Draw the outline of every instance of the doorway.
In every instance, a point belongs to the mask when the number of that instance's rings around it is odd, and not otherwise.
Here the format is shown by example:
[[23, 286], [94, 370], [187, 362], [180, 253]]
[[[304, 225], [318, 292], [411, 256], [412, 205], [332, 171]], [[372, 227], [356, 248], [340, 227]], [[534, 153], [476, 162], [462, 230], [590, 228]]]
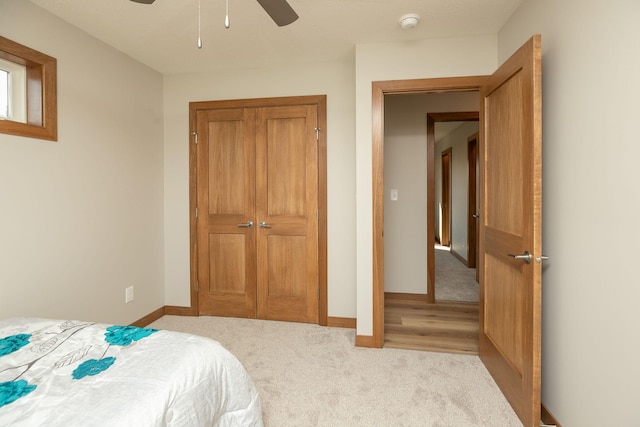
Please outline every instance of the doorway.
[[[372, 174], [374, 178], [372, 227], [373, 231], [373, 305], [374, 311], [372, 345], [381, 348], [384, 344], [384, 304], [385, 300], [384, 267], [385, 248], [384, 233], [384, 211], [385, 195], [384, 178], [384, 131], [383, 127], [384, 117], [385, 95], [422, 93], [459, 92], [478, 92], [486, 80], [485, 76], [447, 78], [373, 82], [372, 107], [372, 123], [381, 125], [372, 127]], [[428, 215], [426, 223], [426, 233], [433, 233], [434, 227], [433, 215]], [[427, 186], [435, 186], [434, 168], [430, 168], [427, 175]], [[433, 277], [434, 258], [427, 259], [427, 276]], [[426, 158], [427, 164], [434, 164], [434, 149], [427, 149]], [[427, 191], [427, 206], [435, 206], [434, 191]], [[427, 122], [427, 134], [433, 135], [434, 125], [430, 126]], [[433, 298], [433, 293], [428, 293], [426, 298]], [[428, 240], [434, 242], [433, 234]]]
[[468, 177], [470, 167], [468, 163], [468, 143], [469, 135], [478, 133], [479, 111], [432, 113], [427, 114], [427, 144], [429, 152], [435, 153], [430, 158], [442, 158], [442, 163], [428, 161], [428, 168], [434, 171], [428, 175], [428, 191], [434, 194], [435, 202], [430, 198], [428, 204], [428, 211], [432, 218], [427, 217], [428, 225], [427, 242], [435, 242], [435, 248], [429, 245], [427, 256], [428, 277], [427, 284], [427, 299], [429, 303], [447, 301], [478, 302], [479, 295], [475, 264], [469, 262], [469, 223], [473, 218], [470, 210], [476, 207], [468, 204], [472, 193], [475, 201], [475, 181], [472, 184]]
[[[476, 354], [478, 347], [478, 289], [474, 270], [470, 269], [451, 252], [452, 237], [456, 237], [455, 248], [465, 256], [467, 228], [466, 218], [467, 204], [467, 137], [478, 132], [478, 112], [469, 110], [478, 108], [479, 97], [477, 92], [469, 92], [401, 94], [385, 97], [384, 137], [385, 229], [384, 279], [385, 283], [385, 329], [384, 346], [389, 347]], [[435, 249], [435, 297], [439, 298], [438, 304], [427, 304], [426, 298], [434, 293], [427, 294], [427, 253], [434, 250], [434, 237], [446, 246], [447, 251]], [[449, 230], [449, 225], [442, 226], [441, 213], [448, 206], [455, 210], [455, 228], [445, 236], [440, 230]], [[434, 135], [428, 142], [425, 124], [428, 116]], [[427, 208], [427, 193], [433, 194], [435, 202]], [[427, 113], [444, 109], [454, 112], [446, 113]], [[427, 172], [432, 172], [433, 179], [427, 184]], [[435, 159], [433, 163], [427, 162], [427, 157]], [[439, 168], [443, 159], [445, 168]], [[427, 219], [430, 225], [427, 233]]]

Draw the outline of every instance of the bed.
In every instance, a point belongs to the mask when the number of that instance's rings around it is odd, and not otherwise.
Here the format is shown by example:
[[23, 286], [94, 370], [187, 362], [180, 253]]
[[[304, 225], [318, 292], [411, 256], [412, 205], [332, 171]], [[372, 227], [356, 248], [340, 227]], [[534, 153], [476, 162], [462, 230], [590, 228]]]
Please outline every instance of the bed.
[[128, 326], [106, 325], [80, 321], [36, 319], [0, 319], [0, 426], [75, 426], [262, 426], [260, 401], [255, 386], [240, 362], [217, 342], [206, 338], [174, 332]]

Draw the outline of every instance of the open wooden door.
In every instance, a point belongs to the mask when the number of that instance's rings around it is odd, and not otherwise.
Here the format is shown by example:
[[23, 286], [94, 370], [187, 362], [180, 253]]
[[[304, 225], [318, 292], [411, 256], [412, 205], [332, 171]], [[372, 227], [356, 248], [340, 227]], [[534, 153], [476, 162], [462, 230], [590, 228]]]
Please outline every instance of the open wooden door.
[[477, 267], [478, 263], [478, 247], [479, 239], [477, 223], [478, 215], [478, 169], [478, 145], [479, 133], [475, 133], [467, 138], [468, 157], [468, 201], [467, 224], [467, 237], [468, 247], [467, 266], [470, 268], [476, 268], [476, 281], [478, 281]]
[[493, 74], [481, 88], [480, 176], [481, 184], [480, 215], [480, 322], [479, 349], [480, 357], [525, 426], [539, 426], [540, 420], [541, 312], [541, 86], [541, 64], [540, 35], [535, 35]]
[[[451, 219], [452, 215], [451, 210], [451, 167], [452, 149], [450, 148], [442, 152], [441, 161], [441, 170], [442, 174], [441, 187], [442, 200], [441, 209], [441, 236], [440, 243], [444, 246], [451, 246]], [[432, 245], [432, 242], [427, 243]]]

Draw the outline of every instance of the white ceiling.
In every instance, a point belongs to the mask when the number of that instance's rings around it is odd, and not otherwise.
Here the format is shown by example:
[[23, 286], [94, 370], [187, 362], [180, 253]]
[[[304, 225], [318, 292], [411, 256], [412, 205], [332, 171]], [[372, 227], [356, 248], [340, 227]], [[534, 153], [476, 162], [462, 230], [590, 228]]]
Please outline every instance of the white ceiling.
[[[274, 65], [285, 62], [316, 62], [336, 60], [352, 56], [356, 45], [362, 43], [392, 42], [496, 33], [520, 4], [523, 0], [287, 0], [301, 18], [287, 27], [278, 27], [255, 0], [229, 0], [231, 29], [224, 29], [225, 0], [201, 0], [201, 27], [203, 47], [197, 50], [198, 0], [157, 0], [151, 5], [144, 5], [125, 0], [30, 0], [34, 3], [156, 70], [165, 74], [198, 72], [221, 68], [250, 68]], [[421, 17], [421, 23], [413, 29], [402, 30], [398, 19], [405, 13], [418, 13]]]

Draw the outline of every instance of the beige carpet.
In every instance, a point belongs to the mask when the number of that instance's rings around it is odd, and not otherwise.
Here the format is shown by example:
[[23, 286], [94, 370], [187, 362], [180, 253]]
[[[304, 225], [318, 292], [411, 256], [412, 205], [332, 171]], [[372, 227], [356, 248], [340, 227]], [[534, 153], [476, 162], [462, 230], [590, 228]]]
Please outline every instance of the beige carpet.
[[521, 426], [520, 422], [477, 356], [434, 353], [407, 350], [355, 348], [355, 330], [296, 323], [214, 317], [189, 317], [165, 316], [149, 326], [206, 336], [217, 340], [238, 357], [254, 380], [261, 397], [266, 427], [305, 426], [430, 426], [436, 427], [469, 426]]
[[479, 302], [479, 284], [475, 281], [476, 268], [469, 268], [448, 251], [447, 247], [445, 251], [441, 246], [436, 245], [435, 256], [435, 299], [438, 301], [454, 301]]

